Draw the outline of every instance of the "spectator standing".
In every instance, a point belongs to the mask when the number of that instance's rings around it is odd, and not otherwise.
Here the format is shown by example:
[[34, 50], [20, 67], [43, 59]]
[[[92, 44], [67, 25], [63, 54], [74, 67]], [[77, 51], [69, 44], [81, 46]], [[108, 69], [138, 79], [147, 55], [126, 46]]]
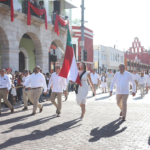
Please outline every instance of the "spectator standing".
[[0, 116], [1, 114], [1, 99], [3, 96], [3, 99], [6, 105], [10, 108], [12, 114], [14, 111], [13, 107], [8, 100], [8, 97], [9, 91], [11, 87], [11, 82], [9, 76], [5, 74], [5, 72], [6, 74], [5, 69], [1, 69], [0, 72], [0, 76], [1, 74], [0, 79]]
[[[94, 87], [94, 91], [96, 92], [97, 89], [99, 84], [99, 76], [93, 68], [93, 72], [91, 73], [90, 74], [92, 83]], [[95, 94], [93, 91], [93, 96], [95, 96]]]
[[111, 71], [111, 70], [110, 68], [107, 74], [106, 73], [107, 80], [107, 84], [108, 92], [110, 92], [110, 87], [112, 80], [114, 76], [114, 75]]
[[131, 73], [130, 73], [126, 71], [125, 70], [125, 66], [124, 64], [120, 64], [119, 67], [119, 72], [116, 73], [112, 81], [110, 91], [110, 96], [112, 96], [113, 88], [115, 84], [116, 86], [116, 95], [117, 103], [121, 111], [120, 114], [121, 117], [122, 115], [122, 120], [125, 121], [127, 110], [127, 100], [129, 95], [130, 85], [131, 83], [132, 85], [132, 95], [135, 96], [136, 88], [136, 86], [133, 78]]

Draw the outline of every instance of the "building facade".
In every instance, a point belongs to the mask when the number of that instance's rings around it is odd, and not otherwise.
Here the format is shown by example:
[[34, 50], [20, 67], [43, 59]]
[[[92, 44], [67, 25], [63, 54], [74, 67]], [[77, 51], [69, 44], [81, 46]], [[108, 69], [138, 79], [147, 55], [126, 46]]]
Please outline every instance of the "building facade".
[[124, 55], [125, 59], [126, 70], [133, 72], [132, 71], [134, 70], [139, 71], [150, 70], [150, 52], [146, 50], [142, 45], [141, 47], [141, 41], [140, 43], [139, 38], [136, 37], [132, 43], [132, 47], [129, 48]]
[[98, 65], [99, 66], [94, 68], [100, 73], [105, 72], [107, 72], [109, 68], [110, 70], [111, 68], [112, 72], [116, 73], [119, 69], [119, 65], [122, 63], [124, 63], [124, 55], [123, 51], [110, 47], [108, 47], [101, 45], [94, 45], [94, 63], [95, 61]]
[[[24, 9], [24, 0], [13, 0], [14, 6], [14, 20], [12, 23], [10, 20], [10, 6], [4, 3], [0, 3], [0, 59], [0, 68], [12, 68], [13, 72], [17, 70], [21, 71], [25, 69], [29, 69], [32, 71], [35, 65], [40, 65], [45, 73], [49, 71], [49, 61], [48, 52], [51, 51], [51, 44], [54, 43], [57, 47], [58, 55], [62, 54], [59, 58], [61, 58], [57, 60], [63, 62], [63, 53], [65, 52], [66, 44], [67, 32], [66, 28], [62, 27], [59, 28], [60, 35], [58, 37], [54, 30], [54, 26], [52, 20], [53, 20], [52, 16], [54, 11], [58, 11], [61, 15], [68, 16], [71, 23], [71, 8], [76, 8], [73, 4], [67, 0], [56, 1], [52, 0], [44, 0], [44, 6], [46, 10], [47, 14], [48, 24], [48, 30], [45, 29], [45, 20], [37, 16], [31, 15], [31, 24], [29, 27], [27, 24], [27, 15], [24, 11], [27, 9]], [[41, 0], [37, 0], [38, 3]]]
[[[85, 27], [84, 32], [84, 49], [87, 50], [87, 61], [84, 62], [86, 63], [88, 70], [90, 70], [91, 71], [93, 67], [93, 35], [94, 37], [93, 31]], [[72, 30], [74, 34], [74, 36], [72, 38], [72, 43], [74, 47], [75, 54], [76, 60], [78, 64], [81, 62], [81, 49], [80, 45], [81, 37], [81, 27], [79, 26], [72, 26]]]

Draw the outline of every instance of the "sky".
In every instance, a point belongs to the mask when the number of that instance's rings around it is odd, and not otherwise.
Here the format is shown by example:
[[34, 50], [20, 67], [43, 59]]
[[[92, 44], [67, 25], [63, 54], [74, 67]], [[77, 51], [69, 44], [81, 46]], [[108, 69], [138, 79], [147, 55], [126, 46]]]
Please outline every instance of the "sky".
[[[94, 31], [94, 45], [102, 45], [107, 46], [114, 47], [115, 43], [117, 45], [118, 49], [123, 50], [128, 50], [130, 46], [131, 47], [132, 47], [132, 43], [135, 37], [138, 37], [140, 41], [142, 46], [146, 49], [150, 48], [150, 0], [85, 0], [85, 21], [89, 21], [85, 25], [85, 27], [87, 27]], [[72, 9], [72, 19], [80, 19], [81, 21], [81, 10], [80, 6], [81, 4], [81, 0], [72, 0], [72, 2], [79, 8], [76, 8]]]

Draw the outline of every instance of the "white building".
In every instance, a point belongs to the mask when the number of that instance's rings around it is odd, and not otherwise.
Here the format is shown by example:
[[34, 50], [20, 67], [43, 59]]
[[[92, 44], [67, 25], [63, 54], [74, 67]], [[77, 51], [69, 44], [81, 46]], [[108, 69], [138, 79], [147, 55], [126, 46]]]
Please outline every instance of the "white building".
[[[99, 73], [106, 72], [109, 70], [107, 69], [111, 69], [114, 73], [119, 70], [119, 65], [122, 63], [124, 63], [124, 52], [120, 50], [114, 49], [116, 48], [101, 46], [103, 45], [95, 45], [94, 48], [94, 62], [98, 62], [98, 57], [99, 59]], [[98, 69], [97, 70], [98, 72]]]

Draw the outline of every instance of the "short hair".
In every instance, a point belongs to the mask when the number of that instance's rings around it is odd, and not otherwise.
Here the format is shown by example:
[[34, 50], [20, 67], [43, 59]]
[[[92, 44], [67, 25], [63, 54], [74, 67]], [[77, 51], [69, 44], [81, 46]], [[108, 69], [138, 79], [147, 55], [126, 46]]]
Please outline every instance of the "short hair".
[[125, 69], [125, 64], [121, 64], [118, 66], [124, 66]]
[[23, 72], [28, 73], [29, 71], [28, 70], [24, 70]]

